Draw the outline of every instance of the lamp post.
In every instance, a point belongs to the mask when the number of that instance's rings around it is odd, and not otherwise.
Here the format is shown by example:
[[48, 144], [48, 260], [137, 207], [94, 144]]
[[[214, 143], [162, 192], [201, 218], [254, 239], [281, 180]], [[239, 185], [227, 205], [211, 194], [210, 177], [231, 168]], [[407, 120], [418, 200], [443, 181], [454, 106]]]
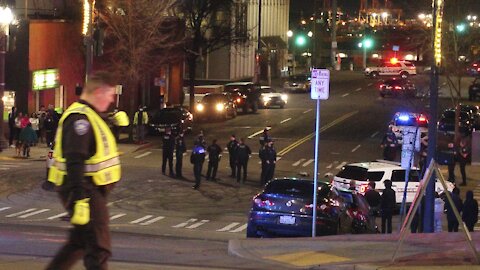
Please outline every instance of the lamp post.
[[11, 10], [7, 7], [0, 7], [0, 111], [1, 115], [0, 124], [0, 151], [6, 148], [7, 144], [6, 140], [4, 136], [4, 101], [3, 96], [4, 98], [5, 84], [5, 58], [7, 46], [7, 40], [9, 32], [9, 26], [13, 19], [13, 15]]
[[366, 53], [368, 48], [372, 47], [373, 43], [371, 39], [365, 37], [362, 42], [358, 43], [358, 47], [363, 49], [363, 67], [365, 70], [367, 63], [367, 53]]

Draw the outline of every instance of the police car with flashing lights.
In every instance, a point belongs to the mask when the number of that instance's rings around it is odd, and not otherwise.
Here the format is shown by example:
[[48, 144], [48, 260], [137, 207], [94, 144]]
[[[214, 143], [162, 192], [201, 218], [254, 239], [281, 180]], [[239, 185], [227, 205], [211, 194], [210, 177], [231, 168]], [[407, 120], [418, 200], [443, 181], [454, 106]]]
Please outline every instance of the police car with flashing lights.
[[405, 127], [418, 127], [420, 134], [422, 138], [428, 133], [428, 120], [426, 116], [422, 114], [418, 113], [408, 112], [396, 112], [392, 120], [389, 125], [392, 129], [397, 138], [398, 144], [402, 145], [403, 141], [403, 131]]
[[[405, 187], [405, 177], [406, 169], [402, 168], [399, 162], [394, 162], [382, 160], [376, 160], [378, 161], [352, 163], [344, 166], [333, 179], [333, 186], [342, 189], [348, 189], [354, 185], [356, 191], [363, 194], [367, 191], [369, 181], [374, 181], [376, 184], [376, 190], [378, 190], [381, 194], [385, 188], [384, 181], [387, 180], [392, 180], [392, 188], [396, 194], [396, 200], [397, 204], [401, 204], [403, 199], [403, 194]], [[412, 202], [419, 187], [420, 179], [420, 173], [418, 168], [412, 167], [409, 174], [409, 181], [407, 191], [406, 203], [410, 203]], [[435, 184], [435, 191], [440, 194], [444, 192], [443, 186], [437, 181]], [[448, 191], [452, 191], [454, 186], [451, 182], [446, 182]]]
[[380, 65], [376, 66], [367, 67], [364, 71], [365, 76], [370, 77], [375, 79], [379, 76], [398, 76], [404, 79], [408, 78], [410, 76], [417, 74], [416, 68], [414, 64], [408, 61], [398, 60], [396, 58], [392, 58], [389, 62], [381, 63]]

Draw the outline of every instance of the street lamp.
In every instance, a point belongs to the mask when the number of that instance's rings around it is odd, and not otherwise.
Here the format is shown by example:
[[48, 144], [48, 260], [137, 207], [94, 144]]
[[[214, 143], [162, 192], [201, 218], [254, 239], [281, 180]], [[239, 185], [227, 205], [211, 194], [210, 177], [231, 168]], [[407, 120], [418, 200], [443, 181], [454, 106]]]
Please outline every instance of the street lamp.
[[13, 14], [9, 7], [0, 7], [0, 98], [1, 96], [0, 105], [0, 111], [1, 115], [0, 124], [0, 151], [6, 148], [7, 143], [4, 137], [4, 128], [3, 130], [4, 122], [4, 103], [5, 79], [5, 59], [7, 43], [7, 39], [9, 34], [9, 26], [13, 20]]

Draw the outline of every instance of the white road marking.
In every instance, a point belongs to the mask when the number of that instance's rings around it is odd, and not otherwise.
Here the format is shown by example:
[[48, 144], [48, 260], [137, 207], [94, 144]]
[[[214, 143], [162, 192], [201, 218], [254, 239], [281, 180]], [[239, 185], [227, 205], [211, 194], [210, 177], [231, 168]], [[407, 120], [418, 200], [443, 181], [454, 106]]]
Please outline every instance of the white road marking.
[[154, 217], [151, 215], [147, 215], [143, 217], [132, 221], [131, 220], [130, 224], [134, 224], [139, 223], [143, 221], [152, 218], [150, 217]]
[[63, 213], [49, 217], [49, 218], [46, 219], [51, 220], [62, 217], [69, 215], [67, 214], [69, 213], [65, 212]]
[[291, 165], [295, 167], [297, 166], [301, 163], [305, 161], [306, 159], [303, 158], [301, 159], [296, 162]]
[[12, 208], [10, 207], [2, 207], [4, 208], [0, 208], [0, 211], [2, 211]]
[[369, 83], [368, 86], [374, 85], [373, 84], [373, 83]]
[[15, 164], [11, 164], [3, 163], [5, 164], [0, 164], [0, 167], [4, 167], [13, 168], [21, 167], [23, 165]]
[[198, 222], [191, 225], [185, 228], [189, 229], [193, 229], [199, 227], [208, 222], [210, 221], [208, 220], [202, 220]]
[[125, 213], [121, 213], [110, 217], [110, 221], [111, 220], [117, 219], [126, 215]]
[[355, 91], [357, 92], [362, 90], [362, 88], [357, 88]]
[[281, 121], [280, 123], [282, 124], [286, 122], [291, 120], [293, 118], [288, 118], [286, 119]]
[[146, 152], [137, 156], [133, 157], [136, 159], [138, 159], [149, 155], [153, 152], [147, 151], [149, 152]]
[[276, 158], [276, 162], [277, 161], [281, 160], [282, 157], [281, 156], [277, 156]]
[[339, 164], [336, 168], [337, 169], [341, 169], [345, 164], [346, 166], [347, 162], [343, 162]]
[[164, 216], [159, 216], [157, 217], [152, 219], [144, 222], [142, 223], [139, 224], [141, 225], [149, 225], [157, 221], [161, 220], [165, 218]]
[[32, 209], [29, 209], [19, 212], [8, 215], [5, 217], [14, 217], [27, 213], [32, 212], [38, 209], [34, 208], [30, 208]]
[[247, 224], [245, 224], [241, 226], [236, 229], [230, 231], [228, 232], [235, 233], [240, 232], [246, 229], [247, 228]]
[[350, 151], [352, 152], [352, 153], [359, 149], [361, 146], [362, 145], [358, 145]]
[[377, 131], [373, 133], [370, 137], [370, 138], [374, 138], [377, 134], [378, 136], [379, 131]]
[[331, 163], [325, 167], [327, 168], [325, 169], [331, 169], [333, 167], [333, 163]]
[[250, 139], [264, 132], [263, 128], [262, 130], [259, 131], [254, 133], [246, 138]]
[[351, 94], [349, 93], [345, 93], [347, 94], [343, 94], [342, 97], [345, 97]]
[[31, 216], [45, 212], [50, 211], [50, 209], [40, 209], [42, 210], [38, 210], [34, 212], [33, 212], [23, 215], [19, 216], [19, 218], [26, 218], [30, 216]]
[[305, 111], [302, 113], [305, 114], [313, 110], [314, 109], [310, 109]]
[[234, 222], [232, 223], [231, 223], [228, 225], [220, 229], [219, 229], [215, 231], [221, 232], [228, 231], [232, 229], [241, 223], [237, 222]]
[[185, 227], [186, 226], [190, 223], [196, 222], [198, 220], [196, 219], [190, 219], [185, 222], [172, 226], [172, 227], [177, 228]]
[[314, 159], [311, 159], [309, 160], [302, 165], [304, 167], [308, 166], [308, 165], [314, 161]]

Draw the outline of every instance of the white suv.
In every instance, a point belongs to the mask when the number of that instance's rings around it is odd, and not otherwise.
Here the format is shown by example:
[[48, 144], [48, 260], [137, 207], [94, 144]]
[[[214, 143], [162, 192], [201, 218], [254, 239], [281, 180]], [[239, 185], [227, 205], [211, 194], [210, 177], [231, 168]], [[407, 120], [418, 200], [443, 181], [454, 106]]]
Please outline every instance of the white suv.
[[383, 63], [378, 66], [374, 67], [367, 67], [364, 72], [365, 76], [373, 78], [377, 78], [379, 76], [398, 76], [404, 79], [408, 78], [410, 76], [417, 74], [415, 65], [413, 63], [406, 61], [398, 61], [393, 63], [391, 62], [387, 62]]
[[[385, 188], [384, 181], [388, 179], [392, 181], [392, 188], [396, 193], [396, 200], [397, 204], [401, 204], [403, 199], [403, 194], [405, 186], [405, 169], [400, 166], [400, 163], [381, 160], [376, 161], [346, 164], [333, 180], [333, 185], [338, 188], [347, 189], [351, 186], [350, 182], [354, 180], [356, 191], [364, 194], [367, 190], [369, 180], [375, 181], [377, 190], [382, 193]], [[406, 203], [412, 203], [419, 186], [420, 177], [418, 168], [412, 167], [410, 172], [409, 183], [407, 189]], [[441, 184], [437, 181], [435, 184], [435, 191], [441, 194], [444, 190]], [[454, 186], [451, 182], [447, 182], [448, 191], [453, 191]]]

